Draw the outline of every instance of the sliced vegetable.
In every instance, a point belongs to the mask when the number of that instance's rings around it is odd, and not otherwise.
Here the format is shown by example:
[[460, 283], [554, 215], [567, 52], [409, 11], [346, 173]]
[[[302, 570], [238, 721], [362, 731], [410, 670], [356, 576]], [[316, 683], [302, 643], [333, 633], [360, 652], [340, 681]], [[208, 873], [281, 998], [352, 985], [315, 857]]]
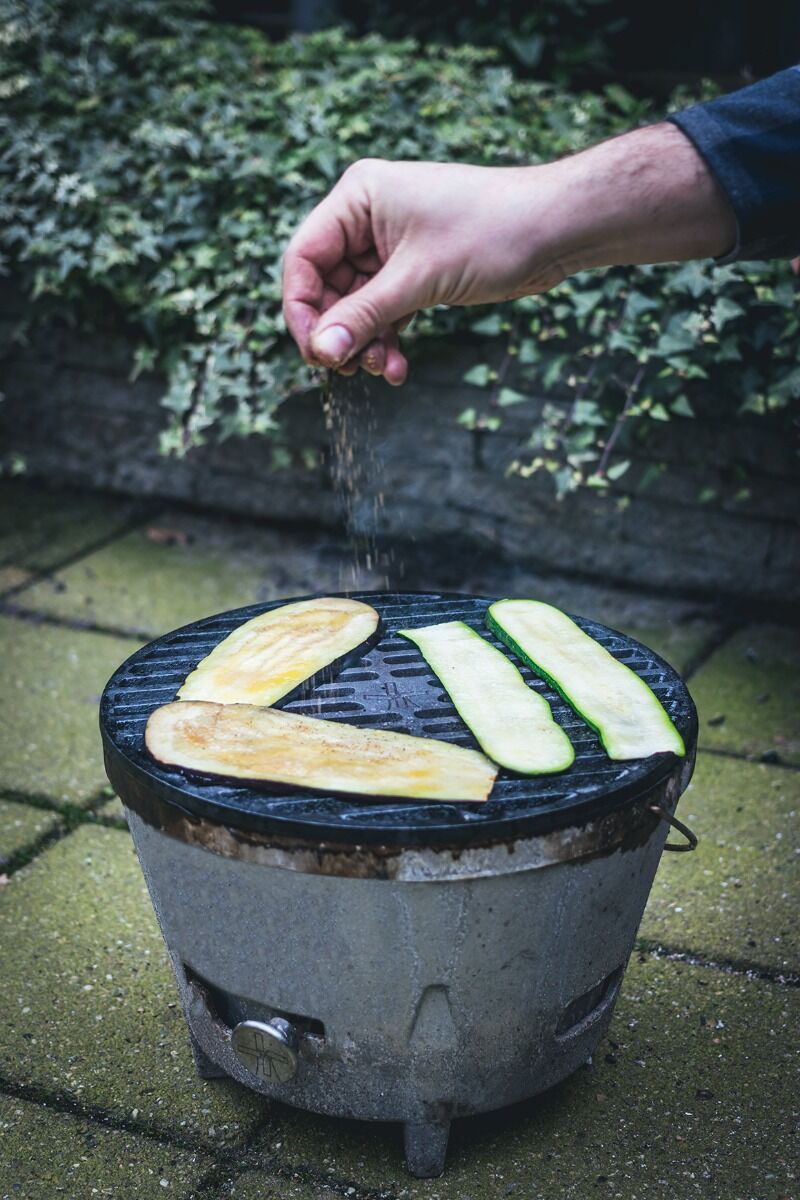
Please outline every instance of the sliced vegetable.
[[452, 621], [422, 628], [397, 631], [416, 644], [450, 696], [455, 707], [487, 755], [502, 766], [523, 774], [550, 773], [565, 770], [574, 762], [574, 752], [568, 737], [553, 719], [549, 703], [528, 686], [515, 666], [500, 652], [462, 621]]
[[291, 603], [264, 613], [242, 624], [216, 646], [188, 677], [176, 695], [182, 700], [203, 700], [226, 704], [248, 703], [269, 706], [287, 696], [303, 683], [328, 668], [331, 675], [353, 651], [365, 652], [378, 629], [379, 615], [370, 605], [345, 598], [325, 597]]
[[441, 742], [383, 730], [364, 729], [265, 707], [178, 700], [155, 710], [148, 721], [144, 738], [150, 754], [162, 763], [198, 772], [242, 780], [282, 783], [322, 791], [374, 796], [453, 801], [486, 801], [496, 776], [496, 768], [480, 753]]
[[653, 692], [638, 675], [616, 659], [561, 611], [547, 604], [530, 600], [504, 600], [490, 605], [485, 622], [520, 658], [551, 683], [597, 733], [609, 757], [615, 760], [637, 759], [661, 752], [671, 752], [682, 757], [686, 751], [681, 736]]

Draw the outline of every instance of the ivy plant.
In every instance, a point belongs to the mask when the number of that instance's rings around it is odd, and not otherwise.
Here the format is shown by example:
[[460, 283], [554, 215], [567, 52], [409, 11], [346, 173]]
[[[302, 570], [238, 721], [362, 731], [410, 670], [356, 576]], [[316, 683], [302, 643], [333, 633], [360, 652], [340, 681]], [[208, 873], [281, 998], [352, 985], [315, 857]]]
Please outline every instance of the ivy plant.
[[[164, 451], [180, 453], [211, 436], [266, 434], [280, 447], [280, 406], [314, 383], [286, 334], [280, 314], [280, 265], [283, 248], [301, 219], [349, 163], [365, 155], [506, 164], [548, 160], [657, 116], [649, 105], [612, 86], [601, 93], [579, 92], [517, 77], [487, 49], [432, 46], [371, 36], [353, 40], [337, 29], [275, 43], [254, 30], [211, 23], [201, 0], [0, 0], [0, 267], [11, 274], [24, 299], [23, 323], [58, 318], [77, 331], [120, 329], [134, 340], [132, 375], [157, 370], [166, 377]], [[503, 349], [499, 369], [490, 355], [466, 380], [479, 388], [461, 420], [467, 427], [498, 428], [507, 407], [536, 392], [552, 396], [515, 471], [552, 473], [559, 494], [586, 482], [603, 487], [624, 473], [629, 440], [642, 424], [690, 417], [721, 395], [732, 414], [785, 413], [800, 393], [795, 292], [786, 265], [695, 265], [590, 273], [567, 281], [552, 293], [485, 312], [437, 309], [416, 324], [418, 339], [477, 332]]]

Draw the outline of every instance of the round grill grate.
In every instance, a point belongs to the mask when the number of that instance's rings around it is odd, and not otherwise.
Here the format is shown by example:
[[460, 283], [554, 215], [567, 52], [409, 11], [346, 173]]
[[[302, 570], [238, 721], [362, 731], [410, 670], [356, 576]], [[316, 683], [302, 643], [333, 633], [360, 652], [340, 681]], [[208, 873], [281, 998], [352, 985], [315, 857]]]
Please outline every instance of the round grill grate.
[[[550, 702], [556, 720], [568, 733], [576, 752], [572, 768], [554, 776], [522, 777], [501, 770], [490, 799], [484, 804], [373, 800], [229, 785], [163, 767], [151, 758], [144, 747], [144, 726], [153, 709], [172, 700], [184, 679], [203, 657], [240, 623], [289, 601], [283, 600], [222, 613], [165, 635], [137, 651], [113, 674], [102, 697], [100, 720], [110, 775], [119, 766], [154, 798], [235, 828], [322, 841], [394, 845], [462, 844], [541, 833], [600, 816], [642, 796], [674, 770], [677, 760], [669, 753], [622, 764], [609, 760], [593, 732], [545, 682], [515, 660], [529, 684]], [[350, 594], [374, 606], [381, 615], [381, 641], [358, 662], [343, 669], [335, 679], [278, 705], [290, 711], [365, 726], [443, 739], [461, 746], [478, 746], [418, 650], [395, 631], [447, 620], [463, 620], [500, 647], [483, 625], [485, 612], [492, 599], [458, 595], [370, 592]], [[646, 681], [662, 703], [692, 752], [698, 732], [694, 704], [680, 676], [662, 658], [632, 639], [595, 622], [575, 616], [577, 623]]]

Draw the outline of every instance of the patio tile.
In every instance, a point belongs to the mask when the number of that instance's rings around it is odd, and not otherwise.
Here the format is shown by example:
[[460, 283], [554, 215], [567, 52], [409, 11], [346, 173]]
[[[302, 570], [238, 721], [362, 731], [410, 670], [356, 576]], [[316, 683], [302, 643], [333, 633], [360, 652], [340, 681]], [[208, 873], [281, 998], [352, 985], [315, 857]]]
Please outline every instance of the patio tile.
[[228, 1189], [221, 1193], [220, 1200], [264, 1200], [342, 1200], [342, 1192], [338, 1190], [334, 1191], [324, 1186], [318, 1186], [296, 1177], [277, 1177], [263, 1170], [245, 1171]]
[[446, 1173], [440, 1180], [412, 1181], [403, 1167], [400, 1127], [321, 1118], [285, 1109], [282, 1128], [272, 1129], [263, 1150], [299, 1167], [329, 1173], [346, 1195], [346, 1186], [381, 1189], [405, 1200], [586, 1200], [589, 1196], [628, 1200], [672, 1196], [685, 1200], [787, 1200], [796, 1194], [796, 1121], [800, 1112], [796, 1034], [800, 997], [794, 989], [641, 955], [630, 966], [608, 1038], [602, 1042], [592, 1064], [541, 1097], [502, 1111], [454, 1123]]
[[11, 1200], [54, 1200], [57, 1196], [70, 1200], [112, 1197], [116, 1200], [160, 1200], [172, 1196], [185, 1198], [190, 1189], [194, 1189], [211, 1164], [211, 1160], [201, 1154], [159, 1144], [149, 1139], [6, 1096], [0, 1096], [0, 1158], [3, 1164], [0, 1190]]
[[756, 757], [777, 754], [783, 762], [800, 764], [800, 631], [776, 625], [748, 626], [719, 648], [693, 679], [691, 688], [700, 716], [700, 743], [701, 747], [731, 751]]
[[692, 827], [701, 840], [694, 854], [663, 854], [639, 935], [675, 950], [692, 952], [714, 960], [746, 962], [771, 970], [797, 973], [800, 968], [800, 932], [797, 919], [800, 890], [800, 772], [701, 753], [692, 783], [680, 803], [678, 816]]
[[106, 781], [97, 722], [100, 693], [112, 671], [138, 647], [133, 640], [39, 625], [14, 617], [0, 617], [0, 646], [4, 676], [3, 719], [0, 723], [0, 789], [31, 795], [45, 795], [57, 803], [82, 804], [93, 798]]
[[[253, 603], [308, 592], [339, 591], [353, 585], [350, 570], [352, 555], [347, 546], [314, 536], [272, 529], [241, 520], [206, 518], [178, 511], [164, 513], [151, 526], [134, 531], [19, 594], [19, 603], [27, 609], [154, 636], [213, 613]], [[381, 579], [375, 572], [363, 571], [359, 586], [377, 586]]]
[[0, 1073], [9, 1081], [75, 1100], [168, 1137], [176, 1134], [215, 1147], [238, 1143], [264, 1118], [269, 1106], [255, 1094], [231, 1081], [202, 1081], [196, 1075], [174, 981], [131, 840], [125, 832], [87, 824], [38, 857], [0, 890], [0, 944], [15, 946], [0, 975]]
[[38, 483], [17, 479], [0, 479], [0, 591], [24, 583], [30, 572], [50, 569], [106, 537], [124, 529], [143, 506], [136, 501], [74, 489], [49, 490]]
[[28, 805], [16, 803], [0, 799], [0, 870], [2, 870], [22, 851], [40, 838], [58, 827], [61, 823], [58, 815], [52, 812]]

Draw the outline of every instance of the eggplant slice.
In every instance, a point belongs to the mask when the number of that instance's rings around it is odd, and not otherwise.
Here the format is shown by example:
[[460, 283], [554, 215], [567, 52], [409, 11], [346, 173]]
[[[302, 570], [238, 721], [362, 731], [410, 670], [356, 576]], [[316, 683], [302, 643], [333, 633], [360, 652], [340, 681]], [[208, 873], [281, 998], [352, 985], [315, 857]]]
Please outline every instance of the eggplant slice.
[[321, 682], [320, 675], [327, 667], [326, 677], [330, 677], [349, 660], [367, 651], [377, 639], [379, 617], [375, 609], [365, 603], [340, 597], [323, 597], [289, 604], [268, 611], [242, 624], [216, 646], [187, 678], [177, 693], [178, 699], [231, 704], [271, 705], [287, 697], [308, 681]]
[[498, 770], [482, 753], [443, 742], [389, 731], [361, 728], [259, 706], [177, 701], [158, 708], [149, 716], [144, 739], [150, 755], [163, 764], [194, 772], [250, 782], [280, 783], [330, 793], [431, 800], [483, 802], [489, 797]]

